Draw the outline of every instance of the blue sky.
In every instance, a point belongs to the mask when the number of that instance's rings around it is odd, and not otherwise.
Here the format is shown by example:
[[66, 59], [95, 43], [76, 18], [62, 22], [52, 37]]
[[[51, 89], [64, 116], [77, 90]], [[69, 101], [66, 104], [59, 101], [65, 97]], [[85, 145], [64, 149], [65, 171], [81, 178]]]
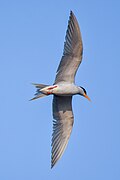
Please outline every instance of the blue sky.
[[[120, 62], [119, 58], [120, 46], [119, 42], [120, 36], [120, 1], [105, 0], [97, 1], [93, 0], [89, 1], [84, 0], [76, 1], [47, 1], [29, 0], [14, 1], [0, 0], [0, 81], [1, 85], [0, 92], [0, 180], [32, 180], [45, 179], [59, 180], [64, 179], [99, 180], [114, 180], [120, 180], [120, 78]], [[35, 89], [31, 84], [32, 82], [50, 84], [54, 83], [55, 73], [62, 54], [65, 35], [70, 11], [72, 9], [78, 20], [81, 30], [84, 48], [84, 52], [83, 61], [78, 71], [76, 78], [76, 84], [83, 86], [87, 91], [92, 101], [91, 103], [84, 98], [79, 96], [73, 97], [73, 107], [75, 119], [74, 127], [70, 139], [68, 146], [63, 156], [51, 171], [50, 167], [52, 124], [52, 96], [32, 102], [28, 101], [35, 94]]]

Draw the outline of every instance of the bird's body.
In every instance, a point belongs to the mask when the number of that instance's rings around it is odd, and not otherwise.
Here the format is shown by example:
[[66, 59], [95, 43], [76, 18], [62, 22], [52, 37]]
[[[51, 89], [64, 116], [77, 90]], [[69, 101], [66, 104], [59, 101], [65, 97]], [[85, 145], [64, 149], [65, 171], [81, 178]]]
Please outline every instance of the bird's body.
[[74, 119], [74, 117], [72, 109], [72, 96], [78, 94], [85, 97], [89, 100], [90, 100], [88, 96], [87, 95], [86, 91], [83, 87], [75, 85], [75, 76], [78, 68], [82, 60], [83, 48], [81, 35], [78, 23], [76, 18], [72, 11], [71, 10], [67, 29], [66, 34], [64, 46], [63, 56], [62, 57], [56, 73], [55, 81], [53, 85], [35, 84], [37, 91], [34, 98], [30, 99], [32, 100], [40, 98], [45, 96], [52, 95], [53, 95], [53, 117], [54, 119], [53, 124], [52, 145], [52, 152], [51, 167], [53, 167], [58, 160], [62, 155], [66, 147], [72, 130]]
[[75, 95], [80, 93], [80, 87], [77, 86], [73, 84], [67, 83], [61, 83], [63, 82], [50, 86], [48, 86], [46, 87], [41, 89], [40, 92], [42, 92], [42, 93], [47, 95], [51, 94], [61, 96], [70, 96]]

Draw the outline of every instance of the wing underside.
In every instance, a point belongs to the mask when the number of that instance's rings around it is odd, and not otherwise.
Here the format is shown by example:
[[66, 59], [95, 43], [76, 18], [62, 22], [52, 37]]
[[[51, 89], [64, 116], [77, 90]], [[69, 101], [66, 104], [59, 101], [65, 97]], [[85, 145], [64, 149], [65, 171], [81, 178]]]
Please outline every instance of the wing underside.
[[58, 160], [62, 155], [65, 149], [69, 139], [72, 129], [73, 123], [73, 119], [72, 104], [72, 96], [68, 97], [62, 97], [54, 95], [53, 102], [53, 119], [54, 117], [53, 126], [52, 143], [52, 152], [51, 167], [53, 167]]
[[63, 56], [62, 57], [56, 73], [56, 76], [55, 83], [62, 81], [70, 82], [70, 83], [74, 82], [74, 78], [77, 70], [82, 60], [82, 58], [83, 48], [81, 35], [78, 23], [76, 18], [72, 11], [71, 11], [67, 29], [66, 34], [64, 46]]

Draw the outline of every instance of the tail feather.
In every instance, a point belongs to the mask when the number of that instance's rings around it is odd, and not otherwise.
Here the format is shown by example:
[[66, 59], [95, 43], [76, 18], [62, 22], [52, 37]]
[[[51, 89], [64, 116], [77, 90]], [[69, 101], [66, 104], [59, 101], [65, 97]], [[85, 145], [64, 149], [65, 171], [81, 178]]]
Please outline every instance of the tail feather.
[[31, 99], [30, 100], [30, 101], [35, 100], [42, 97], [47, 96], [47, 95], [40, 93], [42, 94], [36, 95], [34, 95], [36, 96]]
[[39, 84], [35, 83], [32, 83], [35, 87], [41, 89], [48, 86], [50, 85]]
[[32, 82], [33, 86], [34, 84], [37, 89], [35, 95], [36, 96], [31, 99], [30, 100], [30, 101], [33, 100], [46, 96], [47, 96], [47, 95], [39, 91], [43, 88], [48, 86], [50, 85], [39, 84], [33, 83]]

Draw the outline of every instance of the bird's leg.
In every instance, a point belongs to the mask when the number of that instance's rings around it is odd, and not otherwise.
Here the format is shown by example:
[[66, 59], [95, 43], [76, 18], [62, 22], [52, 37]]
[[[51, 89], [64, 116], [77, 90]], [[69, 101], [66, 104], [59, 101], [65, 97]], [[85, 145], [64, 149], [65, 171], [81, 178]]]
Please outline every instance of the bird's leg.
[[57, 85], [53, 85], [55, 86], [51, 86], [47, 89], [50, 90], [51, 90], [57, 87]]
[[59, 86], [55, 85], [52, 85], [54, 86], [49, 86], [42, 89], [41, 88], [41, 92], [43, 92], [45, 94], [49, 95], [53, 93], [53, 89], [57, 88]]

